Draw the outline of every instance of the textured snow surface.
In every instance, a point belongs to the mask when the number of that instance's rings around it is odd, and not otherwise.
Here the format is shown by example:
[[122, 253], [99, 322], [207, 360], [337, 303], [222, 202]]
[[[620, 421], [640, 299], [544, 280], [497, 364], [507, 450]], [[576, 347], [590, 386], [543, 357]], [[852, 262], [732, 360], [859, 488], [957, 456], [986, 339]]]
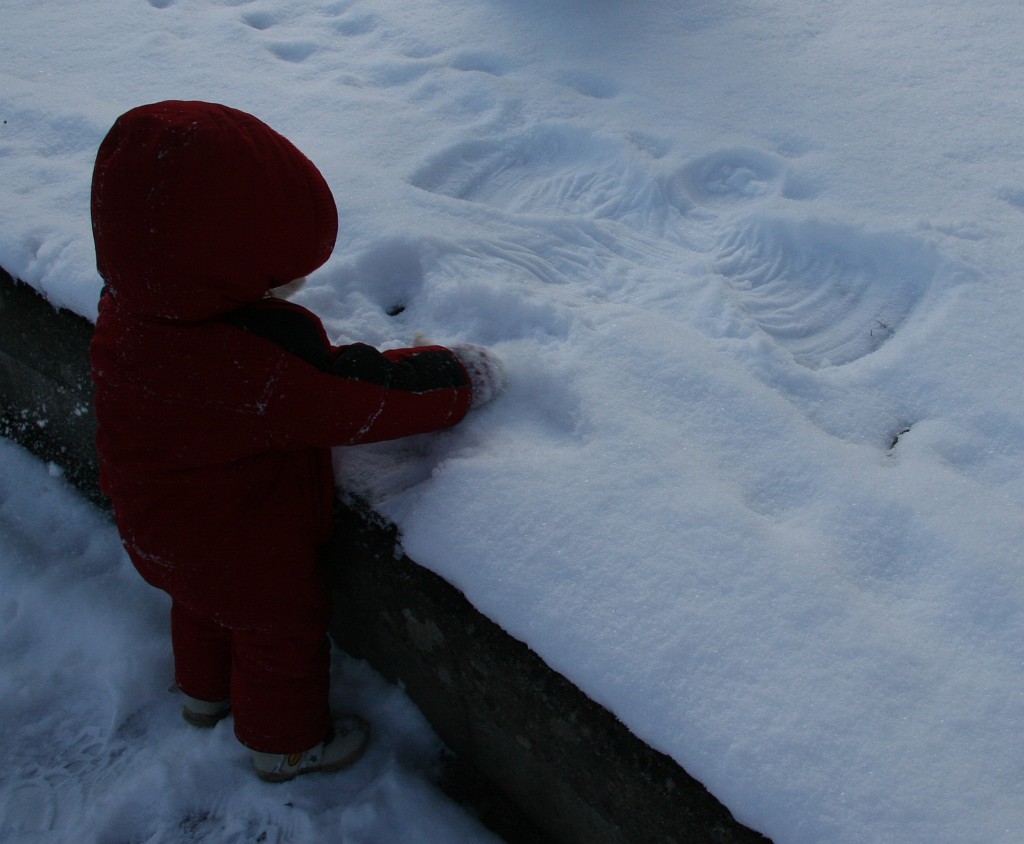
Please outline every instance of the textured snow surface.
[[489, 844], [498, 841], [432, 785], [442, 745], [409, 699], [363, 664], [336, 654], [332, 705], [337, 712], [359, 711], [373, 720], [374, 743], [359, 765], [341, 774], [306, 776], [284, 785], [265, 785], [252, 774], [247, 751], [234, 739], [230, 718], [211, 730], [196, 730], [181, 718], [182, 697], [167, 692], [174, 673], [169, 651], [169, 601], [142, 582], [123, 554], [114, 525], [68, 486], [57, 467], [44, 465], [4, 439], [0, 441], [0, 737], [6, 763], [0, 771], [0, 841], [117, 844], [125, 842], [239, 844], [255, 842], [415, 842], [419, 844]]
[[[1022, 343], [1024, 7], [1008, 0], [881, 3], [556, 0], [313, 0], [158, 0], [38, 2], [0, 12], [0, 184], [0, 265], [41, 289], [56, 304], [92, 317], [98, 292], [88, 224], [88, 186], [94, 150], [115, 116], [136, 104], [167, 98], [215, 99], [255, 113], [294, 140], [321, 168], [335, 192], [343, 225], [336, 252], [297, 299], [322, 315], [333, 339], [406, 346], [415, 338], [488, 344], [505, 360], [512, 384], [504, 396], [450, 433], [337, 454], [343, 484], [369, 497], [402, 528], [407, 553], [463, 590], [473, 603], [708, 786], [741, 820], [784, 844], [884, 841], [1017, 844], [1024, 821], [1024, 400], [1020, 386]], [[88, 591], [84, 618], [152, 635], [154, 615]], [[127, 701], [126, 684], [158, 682], [136, 662], [107, 664], [103, 692]], [[23, 640], [69, 683], [65, 643], [40, 630]], [[144, 660], [166, 658], [154, 640]]]

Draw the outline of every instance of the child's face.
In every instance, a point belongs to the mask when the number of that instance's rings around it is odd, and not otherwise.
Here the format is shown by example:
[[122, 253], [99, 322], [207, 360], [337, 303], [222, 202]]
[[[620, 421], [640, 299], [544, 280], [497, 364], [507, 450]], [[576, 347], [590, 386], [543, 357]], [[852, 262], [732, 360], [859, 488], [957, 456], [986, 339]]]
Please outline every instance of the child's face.
[[307, 282], [307, 277], [301, 277], [285, 284], [270, 289], [267, 295], [277, 298], [284, 299], [288, 299], [300, 290]]

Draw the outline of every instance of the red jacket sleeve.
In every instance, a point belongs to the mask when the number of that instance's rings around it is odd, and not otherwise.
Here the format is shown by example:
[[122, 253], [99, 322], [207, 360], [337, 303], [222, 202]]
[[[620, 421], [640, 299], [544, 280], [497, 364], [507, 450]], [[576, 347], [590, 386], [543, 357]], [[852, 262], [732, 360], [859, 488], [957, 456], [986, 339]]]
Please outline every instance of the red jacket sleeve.
[[473, 391], [468, 376], [452, 352], [438, 346], [383, 352], [361, 345], [332, 348], [317, 318], [300, 307], [260, 306], [286, 316], [281, 320], [258, 316], [251, 326], [235, 318], [186, 326], [163, 320], [140, 320], [118, 312], [110, 302], [103, 304], [92, 346], [100, 445], [109, 474], [115, 471], [162, 473], [230, 463], [270, 451], [329, 447], [374, 442], [438, 430], [457, 424], [469, 410]]
[[469, 409], [473, 389], [464, 367], [451, 351], [437, 345], [381, 352], [365, 344], [331, 347], [318, 317], [305, 309], [284, 300], [267, 299], [222, 318], [226, 322], [269, 342], [275, 349], [263, 353], [270, 356], [253, 368], [280, 370], [266, 399], [264, 413], [270, 425], [271, 440], [276, 447], [296, 447], [304, 445], [348, 445], [392, 439], [456, 425]]
[[339, 349], [332, 368], [323, 371], [294, 356], [280, 352], [280, 376], [267, 400], [265, 412], [273, 445], [280, 448], [364, 444], [438, 430], [457, 424], [468, 412], [473, 392], [467, 374], [452, 352], [437, 346], [395, 350], [383, 353], [364, 345]]

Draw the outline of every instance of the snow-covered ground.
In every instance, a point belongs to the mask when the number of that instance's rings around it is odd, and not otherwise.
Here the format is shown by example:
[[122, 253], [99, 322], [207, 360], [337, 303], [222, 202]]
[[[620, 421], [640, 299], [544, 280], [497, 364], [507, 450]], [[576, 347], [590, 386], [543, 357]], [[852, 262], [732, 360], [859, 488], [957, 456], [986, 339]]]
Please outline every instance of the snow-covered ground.
[[337, 711], [359, 711], [374, 720], [375, 744], [357, 767], [341, 774], [305, 777], [281, 786], [263, 784], [251, 772], [247, 752], [235, 741], [229, 720], [206, 732], [189, 727], [180, 716], [181, 698], [167, 692], [174, 673], [168, 650], [168, 605], [161, 593], [144, 586], [121, 551], [118, 536], [109, 519], [70, 488], [56, 467], [43, 464], [6, 440], [0, 440], [0, 743], [5, 761], [0, 773], [0, 842], [95, 842], [101, 844], [190, 842], [321, 842], [451, 844], [498, 844], [496, 839], [433, 786], [442, 746], [410, 699], [363, 664], [337, 653], [333, 703]]
[[[864, 0], [646, 0], [309, 0], [40, 0], [0, 10], [0, 265], [44, 291], [54, 303], [92, 317], [98, 292], [87, 215], [91, 157], [112, 120], [130, 106], [165, 98], [211, 99], [254, 112], [294, 140], [323, 170], [337, 197], [343, 227], [335, 255], [298, 299], [321, 314], [334, 338], [399, 346], [415, 337], [491, 344], [508, 364], [508, 393], [451, 433], [338, 454], [341, 476], [400, 524], [408, 554], [461, 588], [473, 603], [702, 781], [743, 821], [782, 844], [892, 842], [1018, 843], [1024, 823], [1024, 396], [1020, 387], [1024, 314], [1024, 6], [1013, 0]], [[84, 743], [134, 753], [140, 803], [72, 805], [70, 811], [113, 827], [137, 817], [143, 794], [171, 815], [190, 795], [166, 784], [166, 760], [145, 768], [147, 736], [179, 729], [163, 696], [159, 600], [133, 591], [108, 528], [66, 496], [52, 538], [76, 573], [15, 559], [0, 569], [4, 589], [35, 597], [4, 605], [6, 649], [81, 700], [73, 728]], [[265, 810], [282, 840], [304, 839], [239, 778], [241, 812], [226, 797], [206, 817], [241, 825]], [[207, 744], [175, 734], [153, 750], [192, 759], [205, 796], [213, 789]], [[318, 783], [302, 796], [316, 825], [345, 819], [342, 796]], [[37, 759], [3, 771], [5, 795], [46, 782]], [[41, 734], [5, 719], [4, 742], [28, 760]], [[141, 642], [128, 660], [101, 654], [108, 642]], [[95, 757], [83, 751], [78, 794], [87, 794]], [[40, 723], [67, 724], [58, 710], [35, 704]], [[61, 595], [67, 616], [33, 611]], [[54, 817], [39, 796], [37, 823]]]

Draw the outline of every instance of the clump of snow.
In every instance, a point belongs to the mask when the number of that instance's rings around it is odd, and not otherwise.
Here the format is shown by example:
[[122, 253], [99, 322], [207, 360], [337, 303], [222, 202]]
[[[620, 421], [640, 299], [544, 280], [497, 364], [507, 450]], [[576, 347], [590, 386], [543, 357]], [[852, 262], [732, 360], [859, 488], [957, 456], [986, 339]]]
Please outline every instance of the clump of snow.
[[[340, 477], [398, 523], [409, 555], [463, 589], [471, 601], [702, 781], [742, 820], [782, 844], [809, 842], [1016, 842], [1024, 817], [1019, 798], [1024, 781], [1024, 573], [1024, 402], [1020, 393], [1024, 179], [1018, 170], [1023, 8], [1009, 0], [823, 5], [790, 0], [761, 3], [319, 0], [299, 8], [282, 0], [154, 0], [104, 14], [77, 0], [55, 15], [45, 2], [5, 14], [0, 96], [0, 175], [9, 199], [0, 210], [0, 265], [38, 287], [56, 304], [92, 317], [98, 292], [88, 228], [88, 183], [94, 149], [116, 115], [139, 103], [172, 97], [217, 100], [254, 112], [294, 140], [326, 173], [343, 220], [337, 251], [297, 299], [322, 315], [332, 337], [395, 347], [415, 339], [489, 344], [507, 363], [508, 392], [451, 433], [337, 453]], [[144, 682], [105, 666], [104, 693], [122, 699], [126, 685]], [[157, 623], [119, 604], [109, 610], [117, 623], [148, 631]], [[149, 666], [166, 657], [155, 643], [138, 661]], [[41, 649], [60, 665], [66, 643]]]

